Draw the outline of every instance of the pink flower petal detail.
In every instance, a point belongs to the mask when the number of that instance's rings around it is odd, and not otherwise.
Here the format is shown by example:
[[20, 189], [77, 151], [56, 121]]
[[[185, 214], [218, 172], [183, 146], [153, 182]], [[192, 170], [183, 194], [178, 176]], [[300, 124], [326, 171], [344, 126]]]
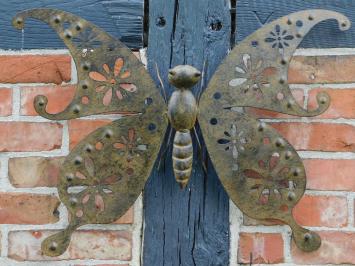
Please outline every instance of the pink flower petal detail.
[[135, 130], [132, 128], [131, 127], [128, 131], [128, 138], [131, 143], [135, 138]]
[[116, 77], [120, 74], [123, 64], [124, 63], [122, 58], [117, 58], [116, 63], [115, 61], [114, 72], [114, 76]]
[[90, 78], [96, 81], [105, 81], [108, 79], [105, 76], [98, 72], [97, 72], [93, 71], [95, 72], [90, 72], [89, 75]]
[[86, 194], [82, 199], [82, 203], [85, 204], [89, 201], [90, 197], [90, 194]]
[[103, 68], [108, 75], [110, 73], [110, 69], [108, 65], [106, 63], [105, 65], [104, 63]]
[[120, 143], [114, 143], [114, 148], [119, 149], [125, 149], [126, 148], [126, 144]]
[[116, 90], [116, 95], [119, 100], [122, 100], [123, 98], [123, 97], [122, 93], [118, 90]]
[[129, 92], [133, 92], [137, 91], [137, 87], [133, 84], [129, 83], [121, 83], [120, 86], [121, 88]]
[[120, 78], [124, 79], [130, 77], [131, 74], [129, 70], [126, 71], [120, 75]]
[[96, 210], [97, 208], [98, 212], [101, 212], [105, 210], [105, 204], [103, 199], [101, 195], [97, 194], [95, 196], [95, 202]]
[[103, 98], [103, 104], [106, 106], [110, 105], [110, 104], [112, 100], [112, 88], [111, 88], [109, 89], [108, 89]]
[[82, 180], [83, 180], [87, 179], [85, 175], [80, 172], [77, 171], [75, 174], [76, 177]]

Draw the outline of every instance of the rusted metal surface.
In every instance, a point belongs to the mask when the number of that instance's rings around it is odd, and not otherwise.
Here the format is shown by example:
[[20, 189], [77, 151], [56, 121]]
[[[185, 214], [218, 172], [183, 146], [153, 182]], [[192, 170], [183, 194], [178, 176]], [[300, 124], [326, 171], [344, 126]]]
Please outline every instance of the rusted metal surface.
[[[40, 115], [49, 119], [57, 120], [70, 119], [96, 114], [113, 112], [117, 113], [122, 112], [139, 113], [144, 111], [146, 101], [155, 98], [160, 98], [159, 92], [143, 65], [132, 53], [125, 45], [102, 30], [89, 22], [75, 15], [62, 11], [50, 9], [34, 9], [19, 13], [13, 20], [13, 24], [16, 28], [21, 29], [25, 26], [25, 21], [28, 17], [40, 20], [46, 23], [53, 28], [68, 48], [74, 60], [78, 75], [78, 84], [76, 89], [76, 93], [72, 101], [64, 111], [57, 114], [50, 114], [46, 112], [47, 98], [43, 96], [37, 96], [35, 100], [35, 109]], [[153, 104], [162, 104], [163, 101], [161, 101]]]
[[300, 116], [315, 116], [325, 111], [329, 105], [329, 96], [325, 93], [319, 93], [317, 97], [319, 108], [314, 110], [306, 110], [296, 102], [290, 91], [287, 81], [288, 68], [294, 52], [303, 39], [306, 34], [318, 23], [328, 19], [335, 19], [338, 21], [340, 30], [346, 30], [350, 28], [351, 24], [349, 20], [344, 16], [336, 12], [324, 10], [308, 10], [294, 13], [276, 20], [264, 26], [249, 36], [242, 42], [234, 48], [217, 70], [215, 74], [212, 78], [201, 100], [201, 103], [219, 98], [218, 102], [221, 107], [234, 107], [232, 106], [244, 107], [248, 106], [262, 108], [288, 114]]
[[192, 169], [193, 157], [193, 148], [191, 135], [190, 131], [194, 126], [196, 122], [197, 112], [197, 103], [195, 98], [190, 89], [200, 80], [201, 72], [189, 65], [178, 65], [169, 71], [168, 77], [170, 82], [176, 89], [170, 97], [168, 105], [168, 115], [169, 121], [174, 129], [176, 130], [174, 138], [172, 154], [173, 167], [175, 179], [179, 184], [181, 188], [185, 188], [190, 178]]
[[41, 116], [54, 120], [75, 118], [95, 114], [111, 112], [128, 112], [134, 114], [113, 122], [93, 132], [82, 141], [70, 152], [61, 168], [61, 174], [58, 188], [60, 199], [68, 209], [71, 217], [68, 227], [64, 230], [46, 239], [42, 244], [42, 251], [49, 256], [57, 256], [65, 252], [69, 244], [72, 232], [81, 225], [92, 223], [111, 223], [124, 214], [135, 201], [141, 192], [150, 173], [160, 148], [168, 124], [166, 105], [163, 99], [146, 70], [129, 49], [120, 42], [88, 22], [74, 15], [61, 11], [45, 9], [36, 9], [21, 13], [12, 21], [17, 28], [23, 28], [25, 19], [29, 17], [41, 20], [49, 24], [58, 34], [68, 47], [74, 59], [78, 74], [78, 84], [73, 101], [64, 111], [58, 114], [49, 114], [45, 111], [47, 100], [44, 96], [37, 96], [34, 103], [37, 111]]
[[308, 10], [291, 14], [274, 21], [255, 32], [234, 48], [218, 69], [209, 84], [200, 101], [198, 118], [211, 159], [221, 181], [231, 199], [247, 215], [256, 219], [275, 219], [290, 225], [293, 232], [293, 238], [298, 247], [305, 251], [312, 251], [317, 249], [321, 243], [320, 237], [315, 233], [301, 227], [293, 220], [292, 209], [304, 193], [306, 185], [305, 171], [301, 160], [292, 146], [273, 129], [257, 120], [240, 112], [233, 111], [231, 107], [257, 107], [298, 116], [314, 116], [323, 112], [329, 107], [329, 95], [320, 92], [317, 97], [319, 108], [315, 110], [306, 110], [297, 104], [291, 93], [287, 83], [287, 74], [290, 61], [295, 50], [303, 38], [314, 25], [327, 19], [337, 19], [341, 31], [350, 28], [350, 21], [340, 13], [324, 10]]
[[[71, 233], [80, 226], [89, 223], [111, 223], [122, 215], [134, 202], [140, 193], [156, 159], [167, 125], [166, 105], [147, 72], [129, 50], [118, 41], [88, 22], [74, 15], [56, 10], [39, 9], [21, 12], [12, 22], [18, 28], [23, 28], [25, 18], [32, 17], [48, 23], [60, 36], [71, 52], [78, 70], [78, 87], [72, 103], [60, 114], [49, 114], [45, 111], [47, 100], [44, 96], [37, 96], [35, 106], [39, 114], [50, 119], [70, 119], [93, 114], [112, 112], [128, 112], [136, 114], [114, 122], [91, 133], [69, 154], [62, 167], [60, 183], [58, 187], [60, 198], [69, 210], [71, 220], [67, 229], [43, 241], [42, 250], [48, 256], [58, 256], [65, 251], [69, 243]], [[306, 111], [296, 103], [287, 84], [287, 74], [289, 63], [296, 48], [310, 29], [319, 22], [328, 19], [338, 19], [341, 31], [350, 28], [350, 21], [339, 13], [323, 10], [306, 10], [281, 18], [265, 26], [247, 38], [233, 50], [218, 69], [200, 100], [198, 117], [210, 156], [223, 185], [231, 198], [246, 215], [261, 220], [275, 219], [290, 225], [296, 245], [305, 252], [317, 249], [321, 242], [317, 234], [301, 227], [293, 220], [292, 209], [302, 196], [306, 186], [305, 171], [301, 160], [291, 145], [272, 128], [232, 107], [257, 107], [299, 116], [313, 116], [323, 112], [329, 107], [329, 96], [321, 92], [318, 96], [319, 109]], [[169, 117], [174, 128], [190, 135], [189, 131], [195, 123], [196, 111], [195, 99], [191, 93], [186, 97], [181, 97], [186, 89], [198, 81], [201, 73], [189, 66], [178, 66], [170, 71], [169, 81], [178, 88], [176, 102], [173, 97], [169, 103]], [[180, 160], [175, 162], [174, 170], [191, 170], [190, 161], [182, 166]], [[191, 147], [190, 138], [183, 145]], [[174, 144], [182, 146], [180, 139]], [[185, 182], [187, 178], [185, 174], [181, 180]]]

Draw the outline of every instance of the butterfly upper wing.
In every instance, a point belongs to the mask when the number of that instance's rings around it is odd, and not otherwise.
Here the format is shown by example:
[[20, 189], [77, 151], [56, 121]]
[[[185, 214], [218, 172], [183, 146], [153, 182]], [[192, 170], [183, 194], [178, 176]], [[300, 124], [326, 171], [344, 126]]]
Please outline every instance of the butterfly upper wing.
[[276, 20], [264, 26], [250, 35], [234, 48], [217, 70], [210, 82], [208, 88], [204, 93], [204, 99], [211, 99], [218, 98], [220, 106], [227, 107], [235, 106], [244, 107], [256, 107], [293, 115], [308, 116], [312, 116], [317, 115], [325, 111], [329, 105], [329, 96], [325, 93], [321, 93], [317, 95], [319, 107], [314, 110], [306, 110], [299, 106], [293, 97], [287, 83], [288, 68], [294, 52], [305, 36], [317, 23], [329, 19], [336, 19], [339, 23], [340, 30], [345, 30], [349, 28], [351, 24], [349, 20], [344, 16], [336, 12], [324, 10], [308, 10], [294, 13]]
[[[308, 112], [296, 104], [286, 83], [287, 67], [293, 52], [302, 39], [295, 36], [298, 31], [303, 36], [314, 25], [323, 19], [336, 18], [346, 29], [350, 24], [349, 20], [336, 12], [320, 10], [310, 10], [292, 14], [286, 17], [281, 18], [263, 27], [248, 37], [232, 51], [218, 69], [200, 100], [198, 118], [210, 157], [221, 181], [232, 201], [247, 215], [256, 219], [276, 219], [290, 225], [293, 232], [294, 239], [298, 247], [305, 251], [311, 251], [317, 249], [321, 242], [317, 234], [301, 227], [293, 220], [292, 209], [304, 193], [306, 185], [305, 171], [301, 160], [291, 145], [273, 128], [233, 108], [247, 106], [258, 107], [295, 115], [314, 115], [324, 111], [329, 104], [328, 97], [324, 95], [319, 96], [321, 104], [318, 110]], [[277, 40], [277, 33], [281, 34], [287, 42], [283, 43], [274, 47], [273, 40]], [[282, 58], [286, 61], [281, 63]], [[289, 26], [288, 21], [292, 22]]]
[[61, 120], [81, 117], [96, 114], [113, 112], [118, 113], [137, 113], [142, 112], [146, 100], [155, 99], [161, 100], [159, 92], [143, 65], [125, 45], [96, 26], [89, 22], [77, 16], [63, 11], [50, 9], [34, 9], [19, 13], [14, 19], [13, 23], [16, 28], [21, 29], [24, 27], [25, 21], [28, 17], [37, 19], [46, 23], [52, 27], [68, 48], [74, 60], [76, 66], [78, 78], [78, 82], [75, 95], [71, 103], [61, 112], [57, 114], [50, 114], [46, 112], [47, 98], [44, 96], [37, 96], [35, 100], [35, 109], [40, 115], [49, 119]]
[[[39, 114], [50, 119], [69, 119], [94, 114], [112, 112], [128, 112], [133, 114], [124, 117], [96, 130], [79, 143], [70, 153], [62, 166], [58, 188], [60, 199], [68, 209], [70, 216], [69, 226], [64, 230], [47, 238], [42, 244], [42, 250], [45, 255], [52, 256], [57, 256], [65, 252], [70, 242], [72, 232], [81, 225], [92, 223], [109, 223], [113, 222], [125, 213], [135, 201], [141, 192], [157, 157], [167, 126], [166, 105], [145, 68], [123, 44], [92, 24], [76, 16], [62, 11], [47, 9], [36, 9], [20, 13], [14, 20], [14, 24], [22, 29], [26, 17], [33, 17], [44, 21], [53, 27], [68, 47], [76, 63], [78, 74], [78, 85], [73, 101], [63, 112], [56, 114], [50, 114], [45, 111], [47, 100], [43, 95], [35, 98], [35, 107]], [[90, 41], [85, 42], [84, 37]]]

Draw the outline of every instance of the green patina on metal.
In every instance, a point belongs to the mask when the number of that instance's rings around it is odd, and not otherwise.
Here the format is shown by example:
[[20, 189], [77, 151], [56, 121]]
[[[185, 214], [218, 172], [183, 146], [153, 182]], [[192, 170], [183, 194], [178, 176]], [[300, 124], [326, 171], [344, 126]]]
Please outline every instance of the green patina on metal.
[[317, 95], [319, 107], [314, 110], [303, 109], [294, 99], [287, 83], [287, 71], [294, 51], [311, 28], [320, 22], [329, 19], [337, 19], [341, 31], [350, 28], [350, 21], [340, 13], [324, 10], [308, 10], [294, 13], [271, 22], [255, 32], [234, 48], [217, 70], [197, 105], [194, 97], [189, 88], [199, 81], [201, 73], [191, 66], [178, 66], [169, 71], [169, 80], [177, 89], [169, 101], [168, 107], [144, 67], [123, 44], [89, 22], [69, 13], [50, 9], [35, 9], [19, 13], [12, 22], [16, 28], [22, 29], [26, 18], [30, 17], [44, 21], [54, 29], [69, 49], [74, 59], [78, 74], [78, 84], [73, 101], [63, 112], [56, 114], [46, 113], [47, 97], [37, 96], [34, 104], [38, 113], [44, 117], [55, 120], [70, 119], [101, 113], [120, 113], [126, 116], [93, 132], [77, 145], [67, 157], [62, 167], [58, 190], [61, 199], [68, 209], [71, 217], [69, 226], [65, 230], [46, 239], [41, 246], [45, 255], [58, 256], [67, 249], [72, 232], [81, 225], [92, 223], [111, 223], [124, 214], [140, 194], [156, 160], [169, 120], [176, 131], [173, 153], [174, 171], [177, 180], [183, 188], [189, 180], [192, 164], [192, 150], [190, 130], [196, 122], [196, 116], [202, 130], [211, 159], [221, 181], [231, 199], [247, 216], [262, 220], [277, 220], [290, 225], [295, 243], [303, 251], [313, 251], [320, 247], [321, 240], [317, 234], [298, 225], [292, 215], [292, 209], [304, 193], [306, 186], [305, 171], [301, 160], [292, 146], [271, 127], [243, 113], [241, 107], [255, 107], [298, 116], [315, 116], [325, 111], [329, 105], [329, 96], [323, 92]]

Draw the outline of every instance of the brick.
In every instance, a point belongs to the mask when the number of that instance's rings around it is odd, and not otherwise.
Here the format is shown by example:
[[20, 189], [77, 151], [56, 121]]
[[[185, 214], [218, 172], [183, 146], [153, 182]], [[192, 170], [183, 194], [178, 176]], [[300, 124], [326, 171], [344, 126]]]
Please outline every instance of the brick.
[[10, 116], [12, 113], [12, 89], [5, 88], [1, 88], [0, 91], [0, 116]]
[[69, 82], [71, 79], [71, 57], [68, 55], [21, 55], [17, 56], [13, 55], [8, 56], [4, 55], [0, 57], [0, 83], [51, 83], [60, 84], [63, 82]]
[[70, 120], [68, 124], [69, 129], [70, 143], [70, 149], [74, 148], [77, 144], [89, 134], [95, 130], [99, 128], [112, 122], [111, 120], [101, 120], [95, 119], [97, 120]]
[[307, 178], [307, 189], [324, 190], [331, 190], [350, 191], [355, 192], [355, 180], [354, 176], [355, 170], [355, 160], [344, 160], [312, 159], [308, 159], [303, 161], [306, 170]]
[[[58, 183], [59, 179], [60, 167], [64, 160], [64, 157], [22, 157], [18, 158], [9, 158], [9, 178], [12, 185], [18, 188], [50, 187], [56, 187]], [[134, 211], [132, 206], [124, 215], [115, 222], [117, 224], [132, 224], [134, 219]]]
[[31, 151], [48, 151], [58, 149], [61, 147], [62, 141], [62, 125], [58, 123], [43, 123], [21, 122], [0, 122], [0, 152]]
[[342, 124], [311, 123], [300, 123], [271, 123], [270, 125], [277, 129], [294, 147], [297, 150], [326, 151], [353, 152], [355, 151], [355, 127], [350, 125]]
[[59, 257], [48, 257], [41, 254], [41, 242], [47, 237], [57, 232], [58, 231], [14, 231], [9, 233], [9, 242], [8, 257], [20, 261], [36, 261], [59, 260], [91, 259], [102, 260], [116, 260], [127, 261], [131, 260], [132, 236], [130, 232], [124, 231], [100, 231], [88, 230], [84, 231], [80, 230], [73, 233], [71, 241], [67, 251]]
[[338, 228], [347, 226], [348, 222], [348, 209], [347, 200], [345, 197], [331, 196], [322, 196], [304, 195], [296, 206], [294, 207], [293, 212], [296, 221], [302, 225], [307, 226], [321, 226]]
[[58, 217], [55, 213], [59, 205], [59, 201], [56, 197], [49, 195], [45, 195], [22, 193], [0, 193], [0, 224], [39, 224], [54, 223], [58, 221]]
[[134, 207], [132, 206], [126, 213], [114, 222], [116, 224], [132, 224], [134, 220]]
[[322, 239], [321, 247], [317, 250], [309, 253], [300, 251], [293, 242], [292, 245], [291, 252], [294, 262], [298, 264], [317, 264], [315, 265], [324, 264], [342, 264], [346, 265], [355, 264], [355, 232], [350, 232], [324, 231], [319, 233]]
[[64, 157], [21, 157], [17, 158], [9, 158], [9, 179], [11, 183], [14, 187], [21, 188], [48, 187], [54, 187], [58, 184], [60, 167], [64, 161]]
[[[347, 226], [348, 222], [348, 216], [347, 199], [343, 197], [329, 196], [320, 196], [304, 195], [294, 208], [293, 210], [293, 214], [297, 222], [303, 226], [322, 226], [327, 227], [338, 228]], [[275, 220], [265, 221], [256, 220], [248, 217], [244, 214], [243, 221], [243, 225], [253, 226], [264, 225], [268, 226], [277, 225], [282, 225], [283, 223]]]
[[[270, 263], [280, 263], [284, 262], [283, 241], [281, 234], [267, 233], [240, 233], [238, 255], [238, 262], [248, 264], [253, 263], [257, 264]], [[252, 262], [249, 260], [252, 255]]]
[[34, 108], [34, 98], [38, 95], [45, 95], [48, 99], [47, 112], [52, 113], [57, 113], [62, 111], [69, 105], [73, 98], [75, 93], [75, 86], [51, 86], [29, 87], [21, 87], [21, 107], [20, 111], [21, 115], [25, 115], [32, 116], [38, 115]]
[[[294, 118], [295, 116], [283, 114], [278, 112], [249, 107], [245, 107], [245, 112], [255, 117], [256, 118]], [[291, 92], [295, 99], [298, 104], [303, 107], [304, 102], [305, 98], [303, 90], [297, 89], [292, 89]]]
[[320, 89], [312, 89], [309, 93], [309, 98], [308, 105], [311, 110], [317, 108], [317, 104], [316, 97], [317, 93], [323, 91], [329, 94], [331, 99], [329, 108], [322, 114], [316, 117], [319, 118], [333, 119], [340, 118], [351, 119], [355, 118], [355, 89], [324, 89], [318, 88]]
[[288, 77], [288, 82], [292, 84], [293, 83], [302, 83], [306, 84], [319, 83], [346, 83], [355, 81], [355, 73], [353, 70], [355, 67], [355, 56], [345, 55], [347, 56], [295, 56], [292, 60], [289, 68]]

